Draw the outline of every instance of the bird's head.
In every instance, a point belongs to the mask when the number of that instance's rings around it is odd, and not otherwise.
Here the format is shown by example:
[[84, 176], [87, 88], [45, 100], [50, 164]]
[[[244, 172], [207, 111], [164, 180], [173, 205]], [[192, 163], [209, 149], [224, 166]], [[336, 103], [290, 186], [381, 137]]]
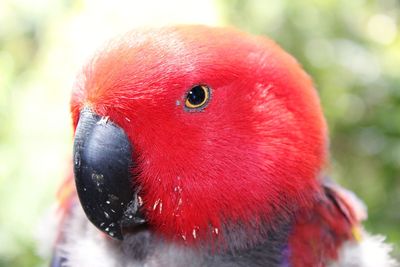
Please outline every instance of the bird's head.
[[78, 194], [87, 216], [98, 228], [112, 236], [123, 238], [124, 231], [145, 224], [162, 237], [195, 242], [199, 240], [223, 239], [236, 229], [249, 233], [267, 226], [273, 227], [276, 220], [286, 218], [298, 208], [309, 204], [315, 195], [317, 179], [325, 159], [326, 129], [317, 94], [309, 77], [294, 59], [272, 41], [262, 37], [256, 37], [231, 29], [200, 26], [182, 26], [131, 32], [112, 41], [96, 54], [79, 75], [72, 96], [71, 107], [75, 131], [74, 154], [74, 168]]

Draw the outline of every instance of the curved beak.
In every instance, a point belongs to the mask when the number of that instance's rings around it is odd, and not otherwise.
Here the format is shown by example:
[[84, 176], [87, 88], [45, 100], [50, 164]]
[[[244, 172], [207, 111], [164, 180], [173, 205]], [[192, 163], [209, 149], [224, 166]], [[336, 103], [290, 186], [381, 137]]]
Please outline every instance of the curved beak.
[[81, 112], [75, 135], [74, 142], [73, 160], [75, 180], [78, 196], [84, 211], [89, 220], [99, 229], [114, 238], [123, 239], [122, 229], [126, 226], [133, 227], [144, 224], [146, 222], [140, 211], [142, 203], [140, 196], [138, 195], [140, 188], [135, 185], [135, 175], [132, 171], [136, 164], [132, 159], [132, 148], [128, 138], [124, 131], [117, 125], [109, 120], [105, 117], [101, 117], [95, 114], [89, 109], [85, 108]]

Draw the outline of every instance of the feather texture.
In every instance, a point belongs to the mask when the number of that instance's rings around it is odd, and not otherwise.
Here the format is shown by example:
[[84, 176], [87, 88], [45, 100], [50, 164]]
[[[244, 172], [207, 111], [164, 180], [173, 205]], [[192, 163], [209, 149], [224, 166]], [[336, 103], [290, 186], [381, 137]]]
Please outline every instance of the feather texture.
[[[141, 211], [148, 221], [147, 226], [125, 232], [123, 241], [115, 241], [100, 233], [89, 222], [78, 204], [71, 174], [60, 192], [62, 217], [55, 250], [54, 265], [69, 267], [80, 266], [145, 267], [174, 266], [221, 266], [322, 267], [363, 266], [371, 248], [378, 250], [376, 261], [391, 267], [390, 248], [378, 238], [366, 235], [361, 243], [361, 223], [366, 217], [366, 210], [353, 194], [321, 178], [327, 155], [327, 130], [317, 93], [310, 78], [302, 69], [296, 60], [267, 38], [249, 35], [230, 28], [213, 28], [202, 26], [178, 26], [157, 29], [137, 30], [115, 39], [102, 48], [84, 68], [75, 85], [71, 101], [73, 124], [76, 130], [81, 109], [89, 109], [113, 122], [125, 132], [133, 149], [132, 157], [135, 167], [131, 168], [132, 186], [140, 188]], [[193, 87], [200, 85], [208, 86], [210, 98], [202, 109], [189, 110], [184, 101]]]

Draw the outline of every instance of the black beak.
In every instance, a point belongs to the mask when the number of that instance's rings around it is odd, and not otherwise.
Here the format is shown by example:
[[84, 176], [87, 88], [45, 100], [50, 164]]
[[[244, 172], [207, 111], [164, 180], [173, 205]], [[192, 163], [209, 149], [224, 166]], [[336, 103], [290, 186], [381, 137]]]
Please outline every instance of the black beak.
[[99, 229], [114, 238], [123, 239], [122, 228], [126, 226], [132, 227], [144, 224], [145, 220], [140, 211], [142, 201], [138, 194], [140, 188], [134, 185], [135, 180], [135, 176], [132, 172], [135, 165], [132, 159], [132, 148], [127, 136], [123, 130], [105, 117], [101, 117], [95, 114], [88, 109], [82, 109], [76, 130], [74, 142], [74, 171], [76, 187], [81, 204], [86, 215], [91, 222]]

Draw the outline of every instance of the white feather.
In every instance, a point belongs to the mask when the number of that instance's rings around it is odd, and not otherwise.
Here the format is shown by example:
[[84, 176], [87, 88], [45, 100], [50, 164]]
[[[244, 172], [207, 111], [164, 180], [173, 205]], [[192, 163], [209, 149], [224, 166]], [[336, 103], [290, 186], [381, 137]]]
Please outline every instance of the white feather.
[[357, 243], [353, 241], [348, 241], [341, 249], [339, 255], [339, 260], [336, 262], [331, 264], [329, 267], [399, 267], [400, 265], [391, 257], [390, 253], [392, 252], [393, 248], [390, 244], [385, 243], [385, 237], [378, 235], [371, 235], [363, 231], [363, 238], [361, 242]]
[[50, 258], [52, 254], [55, 241], [57, 237], [59, 223], [60, 219], [60, 215], [57, 211], [57, 207], [58, 206], [54, 205], [46, 211], [43, 215], [39, 220], [35, 229], [35, 233], [34, 235], [38, 245], [37, 250], [38, 255], [44, 259]]
[[116, 251], [106, 242], [104, 237], [100, 235], [98, 230], [88, 222], [80, 206], [77, 208], [73, 209], [73, 213], [63, 230], [65, 231], [63, 235], [66, 239], [57, 247], [61, 255], [68, 259], [63, 265], [63, 267], [88, 266], [104, 267], [119, 266], [119, 265], [115, 260], [119, 258]]

